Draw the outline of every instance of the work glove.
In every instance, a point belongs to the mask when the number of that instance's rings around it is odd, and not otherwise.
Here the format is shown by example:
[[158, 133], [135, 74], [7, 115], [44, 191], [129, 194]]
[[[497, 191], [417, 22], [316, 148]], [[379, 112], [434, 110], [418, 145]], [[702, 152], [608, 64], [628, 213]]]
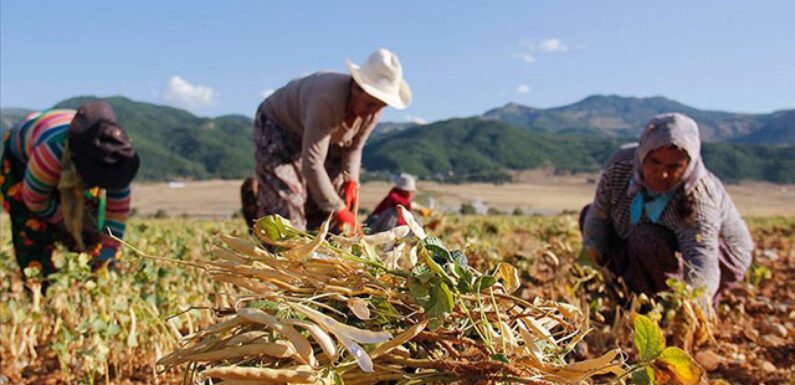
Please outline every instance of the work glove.
[[333, 221], [334, 229], [345, 234], [350, 235], [354, 232], [355, 228], [355, 215], [351, 211], [351, 210], [346, 207], [339, 210], [334, 213]]
[[103, 246], [99, 252], [90, 262], [90, 264], [92, 271], [96, 271], [100, 269], [105, 266], [110, 270], [115, 269], [115, 263], [116, 257], [118, 250], [113, 247]]
[[358, 200], [358, 189], [359, 187], [357, 181], [345, 181], [342, 186], [342, 197], [344, 201], [345, 206], [348, 210], [352, 212]]

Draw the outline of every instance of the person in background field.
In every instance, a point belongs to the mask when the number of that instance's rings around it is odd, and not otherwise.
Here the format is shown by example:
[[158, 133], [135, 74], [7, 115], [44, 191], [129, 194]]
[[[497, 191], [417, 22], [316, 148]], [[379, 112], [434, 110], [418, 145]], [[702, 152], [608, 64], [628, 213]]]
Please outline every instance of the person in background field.
[[363, 147], [379, 118], [382, 110], [387, 105], [397, 109], [404, 109], [411, 103], [411, 91], [403, 76], [402, 67], [396, 55], [384, 48], [372, 53], [362, 67], [348, 62], [350, 74], [319, 72], [291, 81], [264, 100], [256, 114], [254, 128], [256, 178], [246, 180], [240, 190], [244, 216], [249, 226], [253, 226], [255, 219], [267, 215], [278, 214], [288, 219], [297, 227], [303, 229], [316, 229], [332, 214], [335, 231], [353, 230], [355, 225], [355, 208], [358, 203], [358, 184]]
[[593, 203], [585, 207], [580, 215], [584, 253], [593, 262], [604, 267], [625, 280], [632, 291], [651, 295], [668, 289], [666, 282], [670, 277], [682, 280], [691, 286], [706, 288], [706, 297], [701, 298], [703, 305], [710, 299], [716, 306], [724, 292], [741, 282], [752, 261], [753, 244], [749, 231], [720, 180], [705, 168], [701, 157], [699, 131], [696, 122], [683, 114], [663, 114], [652, 119], [645, 127], [638, 145], [618, 151], [608, 162], [601, 177]]
[[55, 271], [51, 258], [56, 243], [61, 243], [73, 251], [84, 251], [92, 254], [91, 266], [95, 270], [113, 262], [118, 251], [119, 242], [112, 237], [123, 238], [131, 201], [130, 184], [137, 172], [140, 163], [139, 158], [124, 129], [117, 124], [112, 107], [103, 101], [86, 103], [77, 110], [57, 109], [30, 114], [5, 134], [0, 185], [5, 211], [10, 214], [13, 244], [17, 261], [23, 275], [26, 267], [37, 267], [45, 277]]
[[387, 231], [397, 226], [406, 225], [406, 221], [402, 214], [398, 209], [399, 205], [403, 206], [410, 211], [412, 210], [412, 201], [413, 195], [416, 190], [416, 178], [409, 174], [402, 173], [396, 178], [394, 186], [387, 195], [376, 207], [366, 220], [365, 225], [373, 233]]

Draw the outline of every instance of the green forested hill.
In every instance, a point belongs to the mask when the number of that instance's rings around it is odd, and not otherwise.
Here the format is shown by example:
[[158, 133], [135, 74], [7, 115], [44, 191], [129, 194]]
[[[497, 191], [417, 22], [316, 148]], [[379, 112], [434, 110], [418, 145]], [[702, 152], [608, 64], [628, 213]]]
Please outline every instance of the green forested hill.
[[558, 170], [573, 171], [593, 171], [620, 144], [616, 140], [591, 136], [580, 136], [533, 132], [505, 123], [474, 118], [443, 121], [407, 129], [391, 135], [380, 136], [372, 139], [365, 149], [364, 163], [369, 170], [401, 170], [424, 176], [432, 176], [441, 179], [464, 180], [499, 180], [504, 178], [501, 169], [529, 169], [545, 166], [552, 166]]
[[[602, 136], [535, 132], [501, 122], [479, 118], [468, 118], [443, 121], [373, 138], [365, 149], [364, 163], [369, 170], [400, 170], [438, 179], [454, 181], [479, 180], [504, 181], [507, 176], [500, 170], [511, 169], [517, 170], [551, 166], [560, 172], [598, 171], [601, 165], [626, 141]], [[779, 183], [795, 183], [795, 145], [782, 146], [729, 143], [704, 143], [703, 152], [706, 166], [724, 180], [735, 181], [744, 179], [773, 181]]]
[[[381, 172], [407, 171], [425, 177], [448, 181], [507, 181], [505, 170], [518, 170], [552, 166], [559, 172], [596, 171], [622, 143], [633, 140], [630, 131], [620, 134], [605, 133], [586, 125], [572, 125], [568, 119], [573, 117], [611, 127], [649, 118], [654, 109], [683, 109], [684, 113], [694, 114], [689, 108], [663, 98], [631, 102], [628, 108], [625, 98], [594, 97], [581, 102], [578, 107], [563, 107], [565, 114], [544, 115], [542, 110], [514, 105], [478, 117], [446, 120], [424, 125], [386, 123], [368, 140], [363, 161], [365, 170]], [[198, 117], [181, 109], [135, 101], [122, 97], [103, 98], [115, 108], [119, 122], [127, 128], [143, 159], [139, 180], [242, 178], [253, 174], [252, 119], [242, 115], [230, 115], [213, 118]], [[765, 129], [731, 139], [737, 142], [705, 143], [703, 152], [707, 166], [725, 180], [765, 180], [782, 183], [795, 183], [795, 144], [748, 144], [741, 141], [785, 143], [793, 136], [794, 111], [784, 111], [754, 118], [764, 122]], [[0, 119], [5, 130], [30, 111], [23, 109], [2, 109]], [[59, 103], [55, 107], [75, 108], [95, 97], [75, 97]], [[532, 114], [538, 115], [531, 126], [525, 124]], [[623, 123], [605, 116], [621, 115]], [[702, 124], [716, 121], [694, 117]]]
[[[253, 169], [253, 144], [251, 138], [251, 119], [241, 115], [230, 115], [213, 118], [202, 118], [180, 109], [147, 103], [138, 102], [122, 97], [112, 97], [104, 99], [112, 105], [119, 121], [128, 131], [141, 155], [142, 165], [139, 178], [150, 180], [166, 180], [176, 178], [242, 178], [251, 174]], [[76, 108], [95, 97], [75, 97], [59, 103], [55, 107]]]

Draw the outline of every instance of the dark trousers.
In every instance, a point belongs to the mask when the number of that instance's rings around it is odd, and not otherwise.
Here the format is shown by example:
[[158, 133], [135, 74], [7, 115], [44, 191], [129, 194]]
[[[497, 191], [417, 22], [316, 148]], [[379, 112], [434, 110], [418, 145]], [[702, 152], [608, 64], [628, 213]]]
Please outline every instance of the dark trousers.
[[[632, 291], [636, 293], [643, 293], [652, 296], [659, 292], [669, 290], [666, 281], [671, 278], [684, 281], [684, 263], [675, 234], [670, 230], [660, 225], [649, 223], [641, 223], [631, 227], [624, 240], [615, 233], [611, 233], [609, 251], [602, 256], [603, 260], [598, 262], [613, 273], [617, 277], [622, 277]], [[713, 301], [715, 305], [719, 303], [723, 293], [727, 290], [738, 285], [742, 281], [744, 274], [732, 268], [733, 264], [728, 263], [729, 255], [724, 243], [720, 239], [718, 257], [721, 274], [720, 284]], [[581, 210], [579, 224], [582, 233], [585, 217], [590, 207], [590, 203]]]

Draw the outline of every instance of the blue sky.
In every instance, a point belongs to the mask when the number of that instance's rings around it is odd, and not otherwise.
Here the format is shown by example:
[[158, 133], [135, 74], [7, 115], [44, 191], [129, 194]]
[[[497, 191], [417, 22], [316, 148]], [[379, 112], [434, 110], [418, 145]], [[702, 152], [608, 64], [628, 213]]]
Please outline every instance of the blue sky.
[[537, 107], [550, 107], [572, 103], [594, 93], [630, 96], [665, 96], [698, 108], [745, 112], [766, 112], [795, 107], [795, 30], [792, 26], [794, 1], [501, 1], [497, 2], [475, 1], [203, 1], [63, 1], [3, 0], [0, 4], [0, 107], [46, 108], [63, 99], [78, 95], [123, 95], [133, 99], [183, 107], [205, 117], [235, 112], [252, 116], [264, 94], [298, 76], [320, 70], [346, 71], [345, 59], [361, 62], [375, 48], [386, 47], [398, 53], [414, 93], [414, 104], [406, 111], [387, 110], [384, 121], [432, 120], [477, 114], [510, 101]]

